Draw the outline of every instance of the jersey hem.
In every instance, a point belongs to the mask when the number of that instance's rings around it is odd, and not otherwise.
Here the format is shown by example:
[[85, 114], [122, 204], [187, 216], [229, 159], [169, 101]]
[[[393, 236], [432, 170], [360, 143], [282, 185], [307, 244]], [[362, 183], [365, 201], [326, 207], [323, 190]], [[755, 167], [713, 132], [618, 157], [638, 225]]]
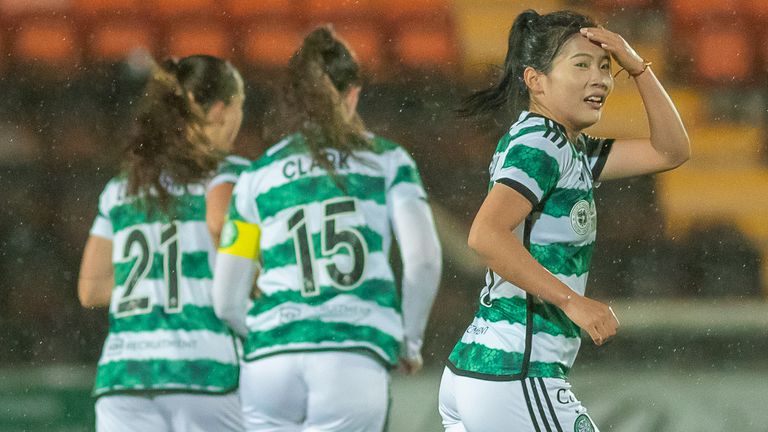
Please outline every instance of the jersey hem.
[[252, 357], [244, 356], [243, 361], [248, 363], [260, 360], [269, 357], [282, 354], [306, 353], [317, 352], [332, 352], [336, 351], [349, 352], [356, 352], [371, 357], [389, 370], [394, 369], [396, 365], [383, 358], [373, 350], [366, 347], [330, 347], [326, 348], [311, 348], [289, 349], [285, 349]]
[[155, 395], [155, 396], [165, 394], [185, 394], [226, 395], [237, 391], [239, 386], [236, 384], [231, 387], [218, 390], [205, 390], [195, 389], [173, 388], [165, 388], [161, 387], [155, 388], [136, 388], [114, 389], [108, 389], [101, 391], [94, 391], [91, 396], [94, 398], [119, 394], [132, 394]]
[[456, 375], [471, 378], [489, 381], [495, 381], [499, 382], [506, 381], [516, 381], [525, 379], [528, 377], [519, 373], [511, 375], [502, 375], [488, 374], [479, 372], [464, 370], [455, 365], [450, 360], [446, 362], [446, 366]]
[[462, 369], [455, 365], [452, 361], [448, 360], [445, 365], [449, 369], [456, 375], [480, 380], [500, 382], [519, 381], [531, 378], [550, 378], [567, 380], [567, 375], [544, 375], [521, 373], [506, 375], [498, 375], [479, 372]]

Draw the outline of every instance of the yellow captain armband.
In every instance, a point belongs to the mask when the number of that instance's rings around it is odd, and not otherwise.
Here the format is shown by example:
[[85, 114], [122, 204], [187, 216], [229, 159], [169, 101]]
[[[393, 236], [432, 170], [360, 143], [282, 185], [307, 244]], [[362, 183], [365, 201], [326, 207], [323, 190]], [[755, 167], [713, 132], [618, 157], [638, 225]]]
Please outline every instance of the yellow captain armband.
[[260, 235], [260, 229], [258, 225], [240, 221], [227, 220], [222, 230], [218, 252], [250, 259], [255, 260], [259, 257], [260, 249], [259, 245]]

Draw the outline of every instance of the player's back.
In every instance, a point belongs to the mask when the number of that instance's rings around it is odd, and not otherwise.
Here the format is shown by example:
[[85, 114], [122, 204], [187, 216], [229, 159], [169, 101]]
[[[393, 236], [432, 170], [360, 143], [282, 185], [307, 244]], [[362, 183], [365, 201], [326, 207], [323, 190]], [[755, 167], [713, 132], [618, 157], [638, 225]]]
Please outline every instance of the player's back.
[[312, 157], [301, 135], [294, 135], [275, 145], [242, 176], [235, 190], [239, 210], [249, 214], [246, 221], [260, 225], [262, 269], [257, 283], [262, 294], [250, 310], [247, 323], [251, 332], [246, 342], [246, 358], [253, 359], [280, 352], [325, 349], [364, 349], [372, 351], [387, 363], [395, 363], [402, 334], [399, 299], [389, 259], [389, 251], [392, 239], [388, 203], [388, 196], [404, 167], [415, 170], [412, 160], [398, 145], [373, 136], [372, 149], [344, 155], [332, 149], [327, 150], [327, 160], [334, 169], [333, 175]]
[[215, 250], [205, 222], [205, 200], [206, 184], [167, 187], [173, 198], [166, 211], [126, 193], [127, 181], [119, 176], [108, 183], [100, 199], [98, 220], [103, 219], [111, 224], [115, 281], [109, 310], [110, 330], [99, 364], [95, 389], [96, 395], [121, 390], [168, 389], [218, 392], [229, 391], [237, 386], [237, 357], [231, 332], [215, 315], [211, 301], [212, 266]]

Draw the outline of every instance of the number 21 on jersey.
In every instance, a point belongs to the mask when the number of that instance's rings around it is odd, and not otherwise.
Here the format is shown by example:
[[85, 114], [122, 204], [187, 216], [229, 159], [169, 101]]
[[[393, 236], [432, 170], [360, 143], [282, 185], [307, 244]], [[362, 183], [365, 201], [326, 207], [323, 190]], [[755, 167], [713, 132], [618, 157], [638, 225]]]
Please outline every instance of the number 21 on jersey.
[[[137, 285], [149, 275], [156, 253], [150, 249], [146, 234], [140, 229], [136, 229], [129, 233], [122, 255], [125, 261], [135, 259], [125, 283], [123, 295], [118, 301], [116, 318], [147, 313], [151, 311], [152, 305], [148, 296], [140, 296], [133, 292]], [[165, 308], [165, 313], [177, 313], [181, 311], [182, 307], [179, 295], [179, 279], [180, 257], [178, 245], [178, 232], [176, 222], [161, 227], [160, 257], [162, 256], [163, 263], [164, 285], [166, 289]]]

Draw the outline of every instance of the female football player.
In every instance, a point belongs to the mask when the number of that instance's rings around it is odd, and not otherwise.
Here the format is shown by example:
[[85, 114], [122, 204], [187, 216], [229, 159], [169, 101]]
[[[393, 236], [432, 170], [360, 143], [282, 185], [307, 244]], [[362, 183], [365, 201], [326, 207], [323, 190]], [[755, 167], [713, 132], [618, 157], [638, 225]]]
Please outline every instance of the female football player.
[[[670, 98], [645, 60], [619, 35], [597, 26], [586, 16], [564, 11], [541, 15], [529, 10], [517, 17], [510, 32], [503, 76], [497, 85], [468, 97], [463, 108], [465, 114], [476, 115], [511, 107], [513, 125], [501, 139], [491, 162], [489, 191], [470, 229], [469, 244], [485, 261], [489, 269], [475, 318], [451, 353], [440, 387], [440, 410], [446, 431], [594, 431], [596, 427], [572, 392], [566, 379], [580, 345], [581, 329], [599, 346], [615, 335], [619, 324], [610, 307], [584, 295], [596, 230], [596, 216], [593, 192], [596, 182], [674, 169], [688, 159], [690, 150], [686, 131]], [[581, 132], [597, 122], [613, 86], [612, 59], [633, 79], [647, 111], [650, 139], [597, 139]]]
[[213, 312], [211, 293], [214, 245], [206, 225], [206, 192], [217, 185], [235, 180], [229, 171], [241, 161], [222, 157], [230, 150], [241, 123], [244, 96], [243, 82], [237, 70], [228, 62], [209, 56], [193, 56], [156, 66], [137, 107], [134, 130], [125, 153], [122, 172], [108, 183], [100, 197], [97, 215], [83, 254], [78, 288], [81, 304], [86, 307], [109, 306], [109, 331], [97, 369], [95, 386], [97, 431], [241, 431], [242, 425], [238, 392], [238, 357], [233, 333]]
[[[287, 88], [285, 94], [286, 128], [294, 132], [276, 144], [242, 174], [234, 189], [232, 208], [222, 234], [214, 281], [214, 304], [217, 314], [245, 337], [240, 383], [245, 425], [248, 431], [382, 431], [387, 415], [389, 370], [399, 364], [409, 373], [420, 369], [422, 338], [439, 281], [441, 253], [429, 205], [414, 161], [400, 145], [367, 132], [356, 110], [360, 89], [360, 69], [348, 46], [327, 26], [312, 31], [289, 62]], [[403, 265], [402, 295], [398, 294], [397, 284], [388, 259], [394, 230]], [[261, 295], [248, 300], [257, 261], [261, 264], [257, 284]]]

